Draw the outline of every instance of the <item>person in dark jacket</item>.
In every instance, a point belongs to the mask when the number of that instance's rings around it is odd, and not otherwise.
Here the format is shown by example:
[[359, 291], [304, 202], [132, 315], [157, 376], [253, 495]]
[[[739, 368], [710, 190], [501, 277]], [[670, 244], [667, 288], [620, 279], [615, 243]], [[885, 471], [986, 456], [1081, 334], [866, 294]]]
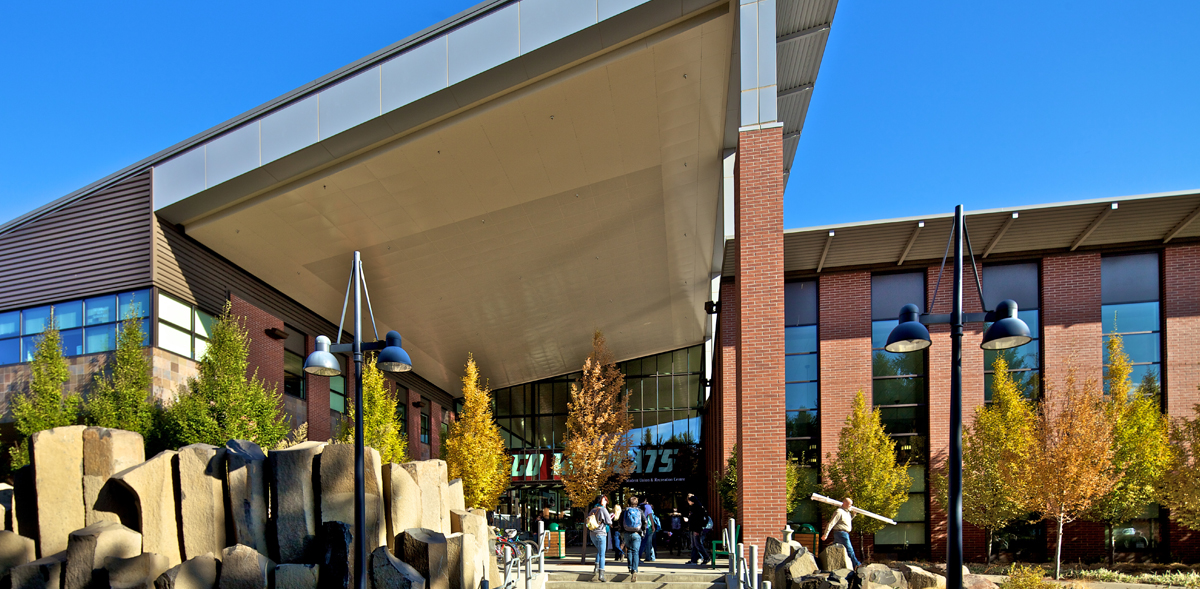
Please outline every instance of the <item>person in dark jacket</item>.
[[699, 499], [693, 494], [689, 494], [687, 500], [690, 506], [688, 515], [685, 519], [688, 525], [692, 541], [691, 559], [688, 564], [697, 564], [704, 565], [709, 563], [712, 558], [706, 545], [709, 531], [711, 530], [711, 521], [707, 511]]

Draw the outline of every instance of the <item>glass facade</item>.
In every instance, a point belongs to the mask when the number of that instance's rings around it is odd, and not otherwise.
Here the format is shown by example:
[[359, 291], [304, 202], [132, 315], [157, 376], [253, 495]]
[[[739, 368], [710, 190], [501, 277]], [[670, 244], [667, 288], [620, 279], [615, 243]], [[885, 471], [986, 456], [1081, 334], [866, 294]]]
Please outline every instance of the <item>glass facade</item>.
[[1101, 267], [1102, 293], [1102, 325], [1105, 368], [1110, 364], [1107, 347], [1110, 338], [1116, 334], [1121, 337], [1125, 353], [1129, 356], [1132, 370], [1130, 376], [1134, 391], [1159, 397], [1161, 389], [1161, 326], [1159, 292], [1159, 259], [1157, 253], [1104, 256]]
[[[993, 365], [998, 357], [1004, 357], [1011, 376], [1028, 398], [1038, 399], [1040, 388], [1040, 351], [1039, 268], [1037, 263], [1020, 263], [983, 267], [982, 274], [985, 304], [988, 310], [994, 310], [997, 304], [1004, 300], [1014, 300], [1018, 305], [1018, 315], [1029, 327], [1033, 340], [1021, 346], [1005, 350], [984, 350], [984, 402], [991, 402]], [[991, 324], [985, 324], [984, 330]]]
[[112, 351], [116, 349], [116, 339], [121, 320], [125, 318], [143, 318], [144, 345], [149, 345], [150, 290], [138, 290], [112, 295], [100, 296], [37, 307], [0, 313], [0, 364], [12, 364], [31, 361], [41, 334], [48, 325], [52, 311], [63, 342], [63, 352], [67, 357]]
[[[819, 443], [819, 361], [817, 291], [817, 281], [785, 283], [785, 398], [787, 454], [805, 467], [802, 475], [814, 484], [818, 479]], [[795, 511], [789, 515], [789, 522], [819, 524], [820, 516], [816, 504], [810, 501], [802, 501]]]
[[158, 298], [158, 321], [157, 325], [158, 347], [184, 357], [198, 360], [203, 357], [215, 322], [214, 316], [176, 299], [160, 291]]
[[421, 400], [420, 427], [420, 442], [424, 444], [431, 444], [431, 423], [430, 419], [431, 401], [423, 396]]

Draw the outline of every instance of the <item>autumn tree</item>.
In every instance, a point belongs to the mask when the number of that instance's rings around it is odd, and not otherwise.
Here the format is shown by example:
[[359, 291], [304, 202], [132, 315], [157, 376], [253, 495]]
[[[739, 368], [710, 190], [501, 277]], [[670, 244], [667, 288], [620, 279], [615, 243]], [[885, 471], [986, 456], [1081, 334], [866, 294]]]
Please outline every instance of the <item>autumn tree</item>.
[[29, 463], [28, 440], [34, 433], [62, 426], [72, 425], [77, 422], [80, 403], [78, 394], [64, 390], [64, 385], [69, 379], [70, 375], [67, 362], [64, 356], [62, 340], [52, 308], [42, 333], [36, 340], [36, 346], [30, 366], [32, 375], [28, 392], [13, 396], [11, 404], [18, 440], [9, 450], [13, 469]]
[[146, 438], [150, 437], [155, 417], [155, 406], [150, 399], [151, 379], [151, 368], [143, 347], [145, 336], [139, 310], [131, 308], [128, 315], [121, 324], [115, 353], [105, 370], [95, 375], [91, 392], [85, 404], [85, 420], [88, 425], [134, 431]]
[[[964, 520], [985, 530], [988, 560], [990, 560], [995, 533], [1027, 515], [1017, 488], [1004, 482], [1016, 478], [1029, 454], [1034, 425], [1035, 409], [1018, 382], [1013, 379], [1004, 356], [999, 354], [993, 364], [992, 387], [992, 403], [976, 408], [974, 422], [965, 425], [962, 440], [962, 512]], [[948, 512], [947, 476], [944, 467], [932, 476], [936, 499], [944, 511]]]
[[1159, 491], [1162, 504], [1169, 508], [1171, 519], [1189, 529], [1200, 531], [1200, 403], [1194, 407], [1193, 418], [1179, 417], [1170, 425], [1170, 445], [1174, 453], [1161, 481]]
[[1156, 489], [1172, 458], [1172, 452], [1169, 442], [1169, 422], [1159, 407], [1156, 388], [1143, 387], [1133, 390], [1130, 378], [1131, 371], [1130, 360], [1124, 351], [1122, 338], [1118, 335], [1111, 335], [1106, 343], [1109, 359], [1105, 378], [1108, 394], [1105, 410], [1112, 427], [1112, 467], [1109, 476], [1113, 483], [1112, 489], [1098, 500], [1088, 517], [1092, 520], [1104, 523], [1108, 532], [1109, 565], [1114, 565], [1116, 546], [1113, 527], [1138, 518], [1149, 504], [1157, 499]]
[[[786, 512], [790, 514], [799, 506], [801, 501], [807, 498], [818, 489], [804, 474], [803, 468], [796, 457], [789, 452], [786, 458], [785, 486]], [[722, 472], [714, 473], [714, 481], [722, 507], [730, 515], [736, 518], [739, 508], [738, 479], [737, 473], [738, 449], [736, 443], [732, 449], [725, 468]]]
[[632, 473], [634, 465], [630, 457], [631, 441], [628, 436], [632, 421], [628, 414], [628, 398], [623, 394], [624, 376], [618, 369], [602, 333], [597, 330], [593, 336], [593, 350], [584, 362], [581, 380], [571, 385], [570, 398], [561, 472], [565, 488], [573, 504], [585, 506], [598, 495], [615, 489]]
[[[907, 472], [908, 462], [898, 463], [894, 441], [883, 428], [880, 409], [868, 409], [863, 391], [859, 390], [856, 395], [851, 412], [840, 432], [837, 455], [826, 454], [822, 490], [822, 494], [835, 499], [852, 498], [855, 506], [892, 519], [907, 499], [913, 481]], [[872, 518], [862, 518], [853, 525], [861, 546], [863, 534], [873, 534], [887, 524]], [[835, 508], [823, 505], [822, 509], [827, 517]]]
[[447, 438], [442, 443], [450, 479], [461, 478], [465, 503], [468, 508], [496, 509], [499, 498], [509, 486], [512, 458], [507, 453], [492, 411], [490, 390], [479, 382], [479, 372], [473, 356], [469, 355], [462, 380], [463, 408], [456, 421], [450, 424]]
[[249, 345], [249, 336], [242, 320], [233, 314], [230, 303], [226, 302], [222, 312], [217, 319], [205, 355], [198, 361], [198, 376], [191, 379], [183, 386], [164, 416], [164, 436], [170, 446], [177, 447], [195, 443], [206, 443], [222, 447], [230, 439], [248, 439], [265, 448], [273, 447], [288, 434], [288, 420], [280, 408], [280, 392], [269, 390], [256, 371], [247, 377]]
[[[399, 464], [409, 461], [407, 454], [407, 440], [404, 427], [396, 413], [397, 397], [386, 385], [383, 373], [376, 365], [376, 355], [366, 353], [362, 366], [363, 396], [363, 434], [364, 446], [374, 448], [379, 454], [382, 462]], [[346, 399], [345, 426], [341, 428], [338, 442], [353, 443], [355, 434], [354, 423], [357, 409], [352, 396]]]
[[1061, 570], [1062, 531], [1065, 524], [1085, 516], [1114, 485], [1110, 477], [1112, 466], [1112, 426], [1106, 413], [1102, 390], [1094, 378], [1079, 384], [1073, 367], [1068, 367], [1063, 386], [1049, 386], [1036, 418], [1033, 437], [1027, 458], [1023, 461], [1009, 449], [1004, 449], [1005, 459], [1025, 466], [1016, 472], [1001, 471], [1004, 481], [1021, 492], [1024, 510], [1041, 513], [1041, 519], [1056, 522], [1055, 579], [1059, 578]]

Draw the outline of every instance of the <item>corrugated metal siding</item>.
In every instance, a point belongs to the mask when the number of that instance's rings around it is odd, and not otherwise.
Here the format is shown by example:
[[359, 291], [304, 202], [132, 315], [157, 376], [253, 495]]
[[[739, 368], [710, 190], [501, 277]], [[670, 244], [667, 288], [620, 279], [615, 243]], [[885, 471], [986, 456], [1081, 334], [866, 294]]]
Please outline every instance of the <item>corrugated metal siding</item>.
[[837, 0], [784, 0], [777, 3], [777, 13], [776, 18], [777, 36], [781, 36], [832, 22], [837, 6]]
[[80, 199], [68, 206], [11, 228], [0, 237], [0, 309], [17, 308], [148, 286], [151, 280], [151, 232], [152, 204], [150, 190], [150, 176], [148, 172], [128, 179]]

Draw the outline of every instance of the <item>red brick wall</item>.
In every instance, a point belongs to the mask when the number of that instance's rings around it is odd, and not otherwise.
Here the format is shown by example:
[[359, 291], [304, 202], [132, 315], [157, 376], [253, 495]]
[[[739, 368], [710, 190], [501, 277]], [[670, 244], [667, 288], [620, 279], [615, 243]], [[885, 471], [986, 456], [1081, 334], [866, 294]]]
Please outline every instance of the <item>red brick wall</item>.
[[718, 432], [720, 453], [717, 463], [723, 468], [737, 440], [737, 355], [739, 314], [737, 293], [738, 289], [734, 282], [723, 282], [720, 286], [720, 294], [721, 308], [719, 317], [720, 321], [720, 398], [716, 408], [720, 425]]
[[265, 330], [273, 328], [284, 330], [284, 321], [279, 318], [234, 294], [230, 295], [232, 313], [242, 318], [250, 340], [247, 370], [247, 376], [253, 376], [257, 370], [257, 377], [262, 379], [268, 389], [281, 393], [284, 371], [283, 360], [284, 350], [284, 340], [274, 339], [266, 335]]
[[735, 211], [738, 242], [737, 265], [738, 301], [753, 301], [739, 308], [738, 382], [739, 512], [742, 521], [744, 542], [764, 547], [767, 537], [778, 536], [786, 521], [785, 498], [785, 458], [783, 236], [783, 200], [782, 127], [741, 132], [735, 171], [736, 200]]
[[1200, 316], [1200, 245], [1179, 246], [1164, 249], [1164, 274], [1163, 311], [1166, 321], [1166, 410], [1172, 416], [1192, 416], [1194, 406], [1200, 403], [1200, 392], [1197, 388], [1200, 383]]
[[441, 434], [440, 430], [443, 417], [443, 409], [437, 402], [431, 402], [430, 415], [430, 458], [435, 459], [440, 456], [440, 452]]
[[1195, 563], [1200, 563], [1200, 531], [1191, 530], [1180, 525], [1171, 520], [1167, 527], [1170, 549], [1170, 562]]
[[1044, 382], [1051, 387], [1061, 385], [1069, 364], [1075, 366], [1080, 383], [1089, 378], [1101, 379], [1102, 374], [1101, 287], [1101, 258], [1099, 252], [1045, 257], [1042, 263], [1042, 299], [1041, 316], [1043, 324], [1043, 344], [1044, 356], [1042, 364]]
[[[1104, 544], [1105, 528], [1104, 524], [1086, 521], [1077, 521], [1064, 524], [1061, 559], [1064, 565], [1081, 562], [1090, 563], [1108, 559]], [[1048, 558], [1052, 563], [1055, 552], [1057, 539], [1057, 524], [1053, 521], [1048, 521], [1046, 539], [1047, 543], [1046, 552]]]
[[850, 414], [856, 392], [863, 391], [869, 403], [872, 389], [871, 374], [871, 276], [865, 272], [821, 274], [818, 287], [819, 307], [819, 349], [820, 399], [819, 403], [820, 449], [824, 465], [826, 455], [836, 455], [840, 432]]
[[[306, 374], [305, 379], [306, 400], [308, 412], [308, 439], [322, 441], [329, 440], [332, 436], [330, 408], [330, 395], [329, 378], [325, 377]], [[315, 336], [309, 335], [306, 338], [306, 350], [308, 354], [315, 351]]]
[[406, 410], [406, 430], [408, 438], [408, 454], [411, 460], [416, 460], [421, 456], [420, 449], [420, 427], [419, 423], [420, 415], [420, 410], [414, 404], [420, 402], [421, 398], [419, 393], [408, 389], [400, 389], [408, 404]]

